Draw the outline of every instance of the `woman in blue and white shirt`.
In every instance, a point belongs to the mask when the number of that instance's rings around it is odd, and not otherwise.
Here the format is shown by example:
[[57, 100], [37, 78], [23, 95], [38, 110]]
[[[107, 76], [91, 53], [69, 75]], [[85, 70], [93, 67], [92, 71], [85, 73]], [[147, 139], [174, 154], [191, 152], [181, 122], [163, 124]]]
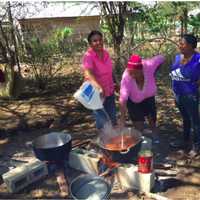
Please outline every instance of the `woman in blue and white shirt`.
[[196, 52], [195, 50], [197, 46], [197, 38], [190, 34], [185, 34], [181, 39], [179, 46], [181, 54], [176, 55], [175, 60], [172, 66], [170, 75], [172, 79], [172, 88], [175, 94], [176, 104], [179, 109], [183, 119], [183, 123], [184, 141], [185, 148], [187, 148], [190, 139], [191, 125], [193, 125], [194, 134], [193, 143], [193, 147], [190, 153], [191, 156], [195, 156], [199, 153], [200, 149], [200, 121], [198, 105], [199, 105], [199, 97], [198, 90], [200, 79], [200, 53]]

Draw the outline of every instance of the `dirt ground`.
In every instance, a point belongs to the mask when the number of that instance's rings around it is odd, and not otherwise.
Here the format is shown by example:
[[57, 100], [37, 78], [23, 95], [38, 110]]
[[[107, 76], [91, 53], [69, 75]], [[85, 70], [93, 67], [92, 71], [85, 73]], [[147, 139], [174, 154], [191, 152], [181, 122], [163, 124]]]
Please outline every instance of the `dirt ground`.
[[[29, 158], [33, 156], [31, 148], [27, 146], [27, 142], [31, 141], [38, 136], [53, 131], [64, 131], [70, 133], [73, 139], [82, 140], [90, 138], [95, 138], [97, 134], [91, 112], [87, 110], [73, 99], [72, 95], [81, 83], [81, 78], [79, 73], [69, 70], [68, 75], [60, 77], [58, 86], [52, 84], [45, 92], [37, 91], [33, 86], [27, 85], [18, 100], [0, 100], [0, 174], [4, 173], [13, 167], [13, 165], [19, 165], [22, 163], [15, 163], [22, 158]], [[158, 122], [160, 133], [159, 137], [160, 143], [153, 145], [154, 153], [154, 163], [170, 163], [173, 167], [169, 170], [155, 170], [159, 180], [156, 184], [154, 191], [156, 193], [174, 200], [195, 200], [200, 199], [200, 159], [191, 159], [182, 156], [180, 149], [171, 147], [169, 142], [181, 139], [181, 119], [178, 111], [175, 107], [172, 93], [169, 88], [168, 79], [161, 76], [157, 78], [159, 91], [157, 96]], [[16, 194], [10, 194], [7, 189], [4, 183], [0, 181], [0, 198], [5, 199], [58, 199], [62, 198], [59, 193], [58, 185], [54, 176], [50, 176], [45, 179], [38, 182], [26, 188], [22, 191]], [[139, 194], [135, 191], [128, 191], [130, 192], [113, 193], [110, 199], [150, 199], [149, 197]], [[77, 172], [72, 172], [72, 177], [77, 176]]]

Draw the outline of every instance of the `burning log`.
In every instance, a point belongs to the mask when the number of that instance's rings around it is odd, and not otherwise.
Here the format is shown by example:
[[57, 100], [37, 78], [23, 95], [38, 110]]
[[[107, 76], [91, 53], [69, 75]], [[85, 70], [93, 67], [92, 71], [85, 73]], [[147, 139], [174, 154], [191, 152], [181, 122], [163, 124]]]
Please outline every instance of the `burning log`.
[[60, 192], [60, 196], [63, 197], [67, 197], [69, 194], [68, 181], [65, 175], [64, 174], [63, 170], [60, 170], [56, 172], [56, 179], [59, 186]]

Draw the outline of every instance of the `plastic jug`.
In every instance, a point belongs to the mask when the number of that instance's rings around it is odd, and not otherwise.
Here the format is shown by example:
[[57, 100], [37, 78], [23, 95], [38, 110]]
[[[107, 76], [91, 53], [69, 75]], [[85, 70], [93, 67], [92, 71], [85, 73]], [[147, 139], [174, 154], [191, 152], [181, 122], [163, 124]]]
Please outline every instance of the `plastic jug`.
[[75, 92], [74, 97], [77, 100], [84, 106], [88, 109], [94, 110], [103, 109], [103, 101], [100, 96], [100, 92], [88, 81], [85, 81], [79, 89]]

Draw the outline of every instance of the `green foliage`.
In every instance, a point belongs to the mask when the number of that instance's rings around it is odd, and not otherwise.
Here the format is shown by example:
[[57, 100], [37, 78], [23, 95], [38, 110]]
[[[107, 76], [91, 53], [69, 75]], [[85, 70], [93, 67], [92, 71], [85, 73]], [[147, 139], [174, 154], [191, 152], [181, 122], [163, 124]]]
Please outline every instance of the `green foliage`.
[[188, 21], [189, 25], [191, 25], [193, 28], [193, 32], [194, 34], [198, 34], [198, 33], [200, 29], [200, 14], [199, 14], [195, 16], [192, 15], [190, 16]]
[[42, 41], [40, 40], [36, 37], [32, 37], [30, 40], [26, 41], [27, 53], [28, 54], [22, 54], [21, 56], [23, 61], [28, 64], [31, 68], [32, 75], [40, 89], [45, 89], [46, 86], [53, 76], [55, 76], [58, 71], [62, 68], [63, 64], [63, 57], [64, 59], [63, 53], [71, 54], [70, 53], [72, 52], [68, 49], [70, 48], [65, 48], [65, 43], [68, 38], [72, 33], [72, 29], [66, 27], [63, 29], [59, 29], [55, 30], [50, 38], [46, 41]]
[[73, 31], [71, 28], [66, 27], [62, 29], [56, 29], [53, 33], [48, 39], [47, 41], [42, 41], [38, 38], [34, 36], [29, 40], [27, 41], [25, 41], [29, 56], [27, 58], [37, 63], [43, 64], [49, 62], [50, 59], [54, 56], [65, 52], [70, 53], [69, 48], [64, 48], [68, 45], [66, 45], [66, 40], [72, 35]]
[[200, 27], [200, 15], [194, 16], [192, 15], [189, 20], [189, 24], [193, 26], [194, 27]]
[[57, 51], [59, 51], [63, 53], [69, 53], [69, 48], [66, 48], [65, 42], [66, 43], [68, 38], [73, 34], [73, 29], [68, 27], [64, 27], [66, 28], [60, 28], [55, 30], [52, 35], [49, 39], [49, 41], [50, 45], [54, 47]]
[[27, 49], [27, 53], [21, 52], [21, 60], [30, 66], [30, 74], [32, 74], [32, 78], [35, 79], [36, 83], [40, 89], [45, 89], [47, 85], [52, 79], [53, 77], [57, 75], [60, 70], [65, 66], [66, 62], [65, 58], [69, 57], [73, 58], [75, 53], [80, 52], [85, 48], [87, 44], [85, 40], [79, 40], [76, 42], [69, 37], [73, 35], [73, 29], [66, 27], [64, 28], [56, 29], [48, 39], [43, 41], [36, 37], [32, 37], [31, 39], [25, 41]]
[[54, 44], [50, 43], [52, 42], [45, 43], [40, 41], [38, 38], [34, 37], [30, 40], [30, 41], [28, 45], [29, 45], [30, 49], [30, 57], [28, 58], [31, 58], [35, 60], [36, 62], [40, 63], [44, 64], [42, 63], [48, 62], [48, 60], [54, 53]]
[[147, 31], [150, 31], [152, 34], [157, 35], [166, 35], [172, 27], [173, 23], [172, 24], [173, 20], [174, 12], [173, 8], [170, 7], [169, 4], [158, 3], [155, 7], [151, 8], [146, 11], [146, 17]]

